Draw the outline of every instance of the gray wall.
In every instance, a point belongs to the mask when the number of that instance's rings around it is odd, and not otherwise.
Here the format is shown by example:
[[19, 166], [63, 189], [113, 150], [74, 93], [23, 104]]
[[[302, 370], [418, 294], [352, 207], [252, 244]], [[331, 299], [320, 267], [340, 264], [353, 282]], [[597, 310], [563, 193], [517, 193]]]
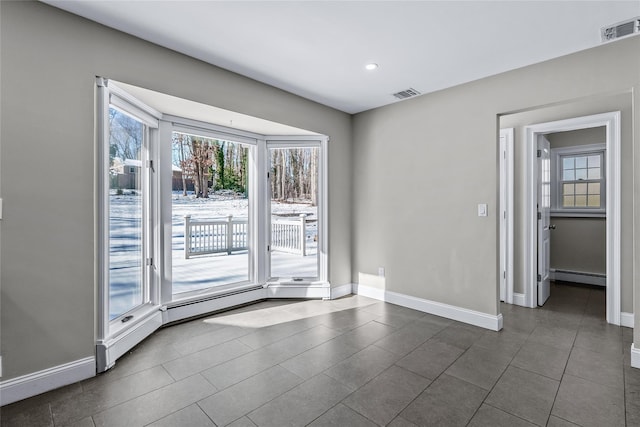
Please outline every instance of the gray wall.
[[633, 233], [634, 207], [633, 178], [634, 152], [633, 148], [634, 138], [633, 130], [634, 118], [632, 109], [634, 98], [630, 92], [623, 92], [610, 95], [595, 95], [553, 105], [537, 107], [523, 112], [505, 115], [500, 118], [500, 127], [515, 127], [515, 189], [514, 211], [515, 215], [514, 228], [515, 232], [514, 257], [514, 292], [520, 293], [524, 292], [524, 244], [526, 201], [524, 197], [526, 189], [526, 172], [524, 143], [526, 139], [524, 127], [528, 125], [615, 111], [621, 112], [621, 219], [622, 242], [621, 261], [621, 308], [623, 312], [634, 313], [633, 302], [634, 294], [633, 287], [634, 275], [633, 252], [634, 237]]
[[[552, 222], [556, 227], [551, 234], [551, 252], [550, 267], [553, 269], [579, 272], [605, 274], [606, 270], [606, 218], [598, 218], [560, 217], [552, 215]], [[606, 127], [599, 127], [565, 132], [554, 133], [546, 135], [552, 149], [602, 143], [606, 142]], [[555, 192], [552, 188], [552, 197], [555, 197]], [[626, 179], [628, 182], [631, 177], [627, 175]]]
[[172, 95], [328, 135], [331, 139], [329, 153], [330, 282], [335, 286], [351, 282], [350, 203], [351, 199], [350, 172], [352, 157], [350, 116], [271, 87], [217, 68], [37, 2], [4, 2], [0, 3], [2, 118], [1, 194], [4, 201], [4, 217], [1, 222], [1, 352], [4, 364], [4, 380], [94, 355], [94, 335], [96, 280], [95, 230], [96, 218], [94, 116], [95, 101], [94, 96], [95, 76], [103, 76]]
[[[640, 89], [640, 37], [633, 37], [560, 58], [359, 114], [354, 117], [354, 175], [353, 280], [357, 281], [361, 273], [374, 275], [380, 265], [386, 267], [386, 280], [371, 284], [387, 290], [492, 314], [498, 314], [497, 247], [498, 219], [495, 214], [498, 200], [498, 116], [579, 100], [587, 101], [600, 94], [626, 92]], [[627, 240], [622, 251], [626, 270], [623, 309], [630, 312], [632, 251]], [[628, 226], [633, 208], [632, 182], [628, 176], [623, 184], [625, 221], [624, 234], [633, 232]], [[489, 218], [476, 217], [477, 203], [489, 203]], [[636, 135], [627, 139], [624, 157], [634, 158], [629, 149], [640, 142]], [[639, 117], [622, 119], [638, 128]], [[578, 109], [569, 106], [566, 117], [575, 117]], [[636, 325], [640, 325], [640, 311], [636, 302]], [[610, 78], [611, 70], [616, 70], [615, 77]]]

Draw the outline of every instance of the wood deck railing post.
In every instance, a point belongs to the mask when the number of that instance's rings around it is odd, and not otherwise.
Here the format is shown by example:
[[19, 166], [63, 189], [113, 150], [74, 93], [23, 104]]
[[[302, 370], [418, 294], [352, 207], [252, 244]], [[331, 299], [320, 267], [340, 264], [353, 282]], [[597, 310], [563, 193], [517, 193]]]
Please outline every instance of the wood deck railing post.
[[307, 215], [305, 214], [300, 214], [300, 223], [301, 221], [300, 228], [300, 252], [302, 256], [306, 256], [306, 219]]
[[191, 234], [190, 225], [191, 215], [185, 215], [184, 218], [185, 222], [184, 229], [184, 255], [185, 259], [189, 259], [190, 254]]
[[227, 246], [227, 255], [231, 255], [233, 247], [233, 222], [232, 220], [233, 216], [228, 214], [227, 219], [227, 240], [226, 238]]

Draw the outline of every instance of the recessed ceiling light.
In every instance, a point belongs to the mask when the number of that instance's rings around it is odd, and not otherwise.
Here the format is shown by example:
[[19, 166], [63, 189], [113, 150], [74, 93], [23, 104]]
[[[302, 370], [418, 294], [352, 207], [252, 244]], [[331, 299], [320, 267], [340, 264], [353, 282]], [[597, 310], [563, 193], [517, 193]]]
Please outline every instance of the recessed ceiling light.
[[374, 63], [370, 63], [366, 65], [365, 64], [365, 69], [370, 71], [378, 68], [378, 64]]

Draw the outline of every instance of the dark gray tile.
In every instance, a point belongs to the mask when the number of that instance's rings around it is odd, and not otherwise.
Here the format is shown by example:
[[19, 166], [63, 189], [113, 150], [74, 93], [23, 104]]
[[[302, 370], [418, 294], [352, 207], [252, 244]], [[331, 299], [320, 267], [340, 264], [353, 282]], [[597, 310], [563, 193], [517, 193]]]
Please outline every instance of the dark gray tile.
[[537, 343], [527, 342], [522, 347], [511, 363], [511, 365], [517, 367], [549, 377], [558, 380], [562, 378], [570, 352], [570, 349], [562, 349]]
[[214, 387], [200, 375], [195, 375], [187, 378], [108, 409], [93, 416], [94, 422], [97, 427], [106, 426], [141, 426], [159, 420], [212, 394], [216, 391]]
[[380, 425], [386, 425], [392, 420], [418, 395], [430, 384], [429, 380], [396, 366], [392, 366], [358, 390], [345, 399], [343, 403]]
[[221, 390], [246, 379], [267, 369], [279, 363], [281, 358], [273, 352], [263, 348], [243, 355], [203, 371], [202, 374], [206, 379], [218, 389]]
[[346, 345], [361, 350], [390, 334], [394, 332], [396, 328], [374, 321], [372, 321], [365, 324], [343, 334], [331, 340], [342, 345]]
[[216, 329], [210, 332], [193, 336], [175, 343], [173, 345], [181, 355], [186, 355], [241, 337], [250, 333], [247, 329], [234, 326], [229, 326]]
[[252, 422], [249, 418], [245, 416], [235, 421], [227, 426], [228, 427], [256, 427], [255, 423]]
[[287, 360], [281, 363], [282, 366], [291, 372], [304, 379], [308, 379], [320, 373], [351, 356], [360, 350], [350, 346], [336, 341], [337, 338], [326, 342], [305, 352]]
[[531, 342], [564, 349], [571, 349], [576, 336], [577, 331], [576, 330], [564, 328], [556, 325], [556, 327], [539, 325], [534, 330], [529, 337], [528, 341]]
[[436, 426], [465, 426], [480, 406], [487, 393], [486, 391], [474, 385], [450, 376], [443, 374], [435, 381], [406, 408], [399, 416], [419, 426], [431, 425]]
[[465, 351], [460, 348], [443, 342], [433, 340], [428, 341], [395, 363], [406, 369], [430, 379], [435, 379], [443, 372]]
[[310, 427], [329, 427], [333, 426], [338, 427], [346, 426], [353, 427], [376, 427], [376, 424], [375, 424], [361, 415], [347, 407], [341, 404], [338, 404], [309, 424]]
[[70, 424], [64, 427], [95, 427], [92, 417], [87, 417]]
[[354, 390], [360, 387], [393, 364], [398, 358], [398, 356], [375, 346], [370, 346], [327, 370], [325, 374]]
[[575, 423], [584, 427], [597, 426], [605, 426], [612, 427], [625, 425], [624, 393], [622, 390], [601, 385], [568, 374], [563, 377], [553, 408], [552, 414], [558, 417]]
[[217, 427], [196, 404], [192, 404], [192, 405], [173, 413], [159, 420], [148, 425], [148, 427], [174, 427], [178, 426], [183, 427]]
[[547, 427], [581, 427], [576, 424], [570, 422], [557, 417], [553, 415], [551, 415], [547, 424]]
[[97, 386], [101, 386], [106, 383], [158, 366], [181, 357], [183, 355], [170, 345], [161, 344], [145, 345], [144, 341], [141, 345], [133, 348], [130, 352], [118, 359], [113, 367], [106, 372], [95, 377], [83, 381], [82, 385], [85, 391]]
[[505, 356], [495, 352], [478, 347], [472, 347], [457, 359], [445, 372], [450, 375], [474, 384], [487, 390], [491, 390], [508, 365], [511, 360], [510, 356]]
[[240, 341], [253, 349], [257, 349], [291, 336], [308, 329], [311, 327], [309, 324], [301, 322], [285, 322], [287, 323], [278, 324], [258, 329], [255, 331], [240, 338]]
[[72, 396], [64, 400], [59, 400], [51, 405], [51, 411], [56, 425], [66, 425], [105, 410], [109, 408], [170, 384], [174, 381], [161, 365], [104, 384], [102, 387], [94, 387], [84, 393]]
[[[247, 415], [257, 426], [298, 426], [310, 423], [339, 402], [350, 393], [349, 389], [326, 375], [320, 374], [266, 404]], [[304, 408], [304, 410], [297, 410], [293, 408]]]
[[623, 358], [622, 355], [609, 355], [605, 353], [598, 353], [583, 348], [575, 347], [571, 352], [566, 369], [565, 374], [570, 374], [600, 384], [611, 387], [623, 389], [624, 385], [624, 373], [622, 362]]
[[233, 359], [243, 354], [250, 352], [251, 348], [237, 340], [233, 340], [188, 355], [166, 363], [163, 366], [175, 380], [180, 380], [205, 370], [211, 367]]
[[459, 324], [455, 324], [446, 328], [433, 337], [434, 340], [446, 343], [460, 348], [465, 350], [472, 346], [475, 342], [479, 340], [485, 331], [476, 327], [471, 328]]
[[226, 362], [213, 367], [202, 372], [205, 377], [220, 390], [237, 383], [269, 368], [283, 362], [325, 342], [330, 340], [340, 334], [338, 331], [319, 325], [296, 334]]
[[397, 354], [403, 356], [412, 351], [433, 336], [442, 330], [442, 326], [421, 322], [418, 320], [406, 325], [389, 335], [376, 342], [377, 346], [386, 350]]
[[378, 315], [359, 309], [351, 309], [337, 312], [326, 315], [322, 323], [329, 328], [343, 332], [356, 328], [376, 319]]
[[398, 416], [386, 427], [418, 427], [418, 426], [399, 416]]
[[483, 404], [473, 417], [467, 427], [534, 427], [536, 425], [489, 405]]
[[17, 402], [22, 404], [20, 410], [12, 409], [6, 409], [7, 407], [0, 408], [0, 423], [2, 426], [29, 427], [53, 427], [54, 425], [50, 409], [50, 405], [47, 403], [39, 403], [35, 405], [26, 405], [25, 402]]
[[551, 411], [559, 382], [543, 376], [513, 367], [509, 367], [505, 372], [487, 398], [485, 403], [541, 426], [545, 425]]
[[504, 356], [507, 356], [513, 358], [524, 344], [528, 336], [528, 334], [512, 331], [507, 331], [503, 330], [496, 332], [492, 331], [488, 331], [483, 334], [478, 341], [475, 342], [471, 348], [483, 348]]
[[280, 366], [276, 366], [202, 400], [198, 404], [207, 415], [219, 426], [226, 425], [284, 393], [301, 383], [303, 380]]
[[596, 352], [616, 355], [622, 353], [622, 335], [620, 327], [609, 325], [603, 326], [601, 321], [597, 326], [588, 327], [584, 326], [578, 331], [574, 345], [576, 347], [584, 348]]

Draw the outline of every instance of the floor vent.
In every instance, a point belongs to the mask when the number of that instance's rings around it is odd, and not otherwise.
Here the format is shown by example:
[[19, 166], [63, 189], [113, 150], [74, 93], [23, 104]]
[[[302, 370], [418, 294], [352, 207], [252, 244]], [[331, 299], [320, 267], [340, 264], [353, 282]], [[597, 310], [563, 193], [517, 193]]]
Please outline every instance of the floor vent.
[[608, 26], [601, 29], [601, 33], [602, 41], [605, 42], [617, 39], [623, 37], [635, 34], [640, 32], [640, 17], [635, 17], [635, 18]]
[[405, 99], [419, 95], [420, 95], [420, 92], [412, 88], [410, 88], [393, 94], [393, 96], [399, 99]]

